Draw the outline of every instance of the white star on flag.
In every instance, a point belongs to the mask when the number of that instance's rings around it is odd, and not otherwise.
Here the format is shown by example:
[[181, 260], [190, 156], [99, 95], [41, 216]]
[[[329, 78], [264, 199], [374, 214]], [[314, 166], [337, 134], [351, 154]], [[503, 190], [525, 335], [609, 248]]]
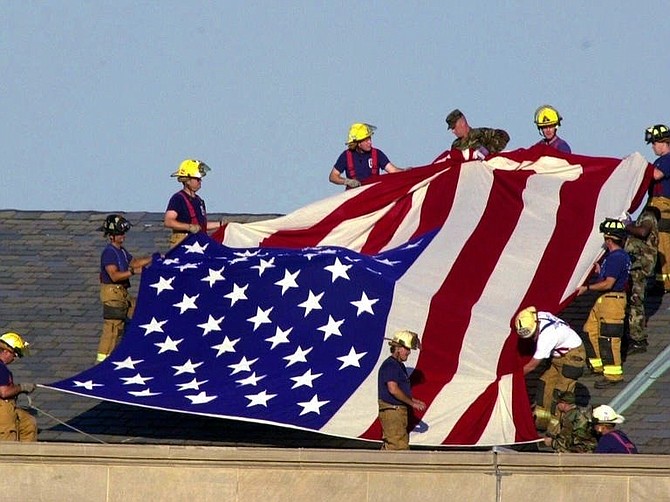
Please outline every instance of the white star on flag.
[[275, 335], [271, 337], [265, 339], [265, 341], [271, 342], [270, 350], [274, 349], [278, 345], [284, 343], [289, 343], [288, 336], [294, 328], [292, 327], [286, 330], [282, 330], [278, 325], [276, 328]]
[[153, 392], [148, 388], [141, 391], [129, 391], [128, 394], [138, 397], [149, 397], [159, 395], [162, 393], [158, 392]]
[[254, 324], [253, 331], [256, 331], [259, 326], [263, 324], [271, 323], [269, 316], [273, 309], [273, 307], [263, 310], [259, 307], [257, 307], [257, 311], [256, 315], [246, 320]]
[[195, 378], [194, 378], [189, 382], [185, 383], [177, 384], [178, 388], [178, 390], [182, 391], [187, 390], [199, 390], [200, 386], [208, 382], [210, 380], [205, 380], [199, 381]]
[[232, 353], [236, 352], [234, 346], [238, 343], [240, 339], [230, 340], [226, 335], [222, 343], [217, 345], [210, 347], [218, 351], [216, 357], [218, 357], [225, 353], [229, 352]]
[[138, 372], [135, 376], [122, 378], [120, 379], [125, 382], [124, 385], [134, 384], [145, 385], [147, 381], [151, 380], [155, 377], [142, 377]]
[[204, 254], [205, 251], [209, 245], [207, 242], [204, 246], [198, 242], [194, 242], [194, 243], [189, 245], [189, 244], [184, 245], [187, 254], [192, 253], [200, 254]]
[[275, 267], [274, 262], [275, 262], [275, 258], [273, 256], [270, 260], [266, 260], [262, 258], [260, 258], [260, 260], [259, 265], [252, 266], [251, 268], [254, 269], [258, 269], [259, 277], [263, 275], [263, 274], [266, 269], [273, 268]]
[[301, 416], [309, 413], [313, 413], [320, 414], [320, 408], [324, 405], [330, 402], [329, 400], [319, 401], [316, 393], [311, 400], [307, 402], [298, 402], [297, 404], [303, 408], [303, 409], [299, 415]]
[[278, 394], [268, 394], [266, 390], [264, 390], [258, 394], [250, 395], [246, 395], [245, 397], [250, 400], [249, 404], [246, 406], [249, 407], [259, 405], [267, 407], [267, 403], [270, 399], [274, 398]]
[[297, 288], [299, 287], [296, 281], [297, 278], [300, 273], [300, 270], [298, 270], [294, 273], [292, 273], [287, 269], [285, 269], [284, 276], [282, 279], [274, 283], [274, 284], [282, 287], [282, 293], [281, 291], [282, 297], [286, 291], [291, 288]]
[[196, 369], [204, 363], [194, 363], [189, 359], [183, 365], [173, 366], [171, 367], [176, 370], [173, 376], [176, 376], [183, 373], [195, 373], [195, 369]]
[[221, 281], [225, 280], [222, 274], [225, 267], [221, 267], [218, 271], [210, 268], [208, 271], [208, 275], [200, 280], [204, 282], [208, 282], [211, 288], [217, 281]]
[[189, 269], [197, 269], [198, 267], [198, 265], [194, 263], [187, 263], [183, 265], [181, 265], [177, 268], [182, 272]]
[[314, 295], [314, 293], [310, 290], [308, 294], [308, 299], [302, 303], [297, 306], [305, 309], [304, 318], [313, 310], [321, 310], [322, 308], [320, 304], [320, 301], [324, 294], [323, 292], [318, 295]]
[[159, 295], [162, 291], [169, 290], [173, 290], [172, 284], [175, 278], [176, 277], [172, 277], [166, 280], [164, 277], [160, 277], [158, 282], [157, 282], [149, 286], [156, 289], [156, 294]]
[[248, 299], [245, 293], [248, 287], [248, 284], [242, 287], [234, 283], [232, 292], [223, 296], [231, 300], [231, 307], [235, 305], [238, 300], [246, 300]]
[[256, 386], [258, 382], [266, 377], [267, 375], [256, 376], [256, 372], [254, 372], [248, 377], [240, 380], [236, 380], [236, 384], [237, 383], [241, 386], [249, 385]]
[[339, 327], [343, 324], [344, 320], [335, 321], [331, 315], [329, 315], [327, 324], [317, 328], [319, 331], [323, 331], [324, 335], [324, 342], [331, 336], [342, 336], [341, 331], [340, 333]]
[[307, 362], [306, 356], [311, 352], [313, 348], [311, 346], [309, 349], [305, 350], [302, 349], [299, 345], [295, 352], [291, 355], [284, 357], [283, 359], [288, 361], [286, 368], [296, 363], [301, 362]]
[[216, 319], [209, 315], [207, 323], [200, 324], [196, 325], [204, 330], [202, 336], [206, 336], [208, 334], [213, 331], [221, 331], [220, 325], [224, 318], [224, 316], [219, 317], [221, 318]]
[[179, 352], [178, 345], [184, 340], [182, 339], [176, 340], [172, 340], [168, 334], [164, 342], [158, 342], [153, 344], [160, 348], [159, 353], [160, 354], [168, 351], [172, 351]]
[[357, 317], [361, 315], [364, 311], [374, 315], [374, 310], [373, 312], [372, 306], [380, 300], [378, 299], [372, 299], [368, 298], [365, 292], [362, 292], [361, 300], [349, 302], [357, 308]]
[[115, 361], [111, 362], [116, 366], [115, 370], [126, 369], [135, 369], [135, 365], [143, 362], [143, 359], [133, 360], [129, 355], [125, 360], [121, 361]]
[[311, 369], [308, 369], [303, 375], [289, 378], [296, 383], [290, 388], [294, 389], [298, 387], [304, 386], [313, 387], [312, 382], [319, 377], [323, 375], [322, 373], [312, 374]]
[[202, 404], [210, 402], [218, 397], [214, 395], [209, 397], [203, 390], [199, 394], [195, 395], [186, 395], [185, 397], [190, 400], [194, 404]]
[[152, 317], [150, 323], [141, 325], [139, 327], [145, 329], [144, 337], [151, 333], [157, 332], [158, 333], [163, 333], [162, 326], [167, 323], [167, 320], [159, 321]]
[[240, 372], [244, 371], [251, 372], [251, 365], [258, 361], [258, 358], [253, 359], [251, 360], [247, 360], [246, 356], [243, 356], [239, 363], [232, 364], [227, 366], [233, 370], [230, 374], [233, 375]]
[[93, 390], [94, 387], [100, 387], [104, 385], [100, 384], [96, 384], [92, 381], [90, 380], [85, 382], [75, 381], [77, 380], [74, 381], [75, 387], [82, 387], [86, 389], [87, 390]]
[[180, 314], [182, 314], [188, 310], [192, 309], [197, 311], [197, 307], [195, 303], [200, 294], [190, 297], [184, 293], [182, 301], [172, 305], [175, 307], [178, 307], [180, 310]]
[[323, 267], [332, 274], [331, 282], [335, 282], [336, 278], [343, 278], [347, 280], [351, 280], [350, 279], [347, 273], [352, 266], [352, 265], [343, 265], [337, 256], [333, 265]]
[[360, 364], [359, 362], [361, 358], [367, 354], [367, 352], [363, 352], [359, 353], [356, 352], [353, 346], [352, 346], [349, 353], [345, 356], [337, 357], [338, 360], [342, 361], [342, 364], [339, 369], [340, 370], [350, 366], [360, 368]]

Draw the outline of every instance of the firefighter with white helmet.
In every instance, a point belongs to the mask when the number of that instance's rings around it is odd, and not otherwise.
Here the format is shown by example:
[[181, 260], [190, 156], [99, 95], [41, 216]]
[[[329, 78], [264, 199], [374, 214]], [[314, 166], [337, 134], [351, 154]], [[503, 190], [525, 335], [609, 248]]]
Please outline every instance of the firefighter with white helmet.
[[382, 170], [388, 173], [394, 173], [404, 170], [392, 164], [384, 152], [372, 146], [372, 137], [377, 127], [364, 123], [354, 123], [350, 127], [346, 142], [347, 148], [338, 158], [329, 176], [329, 182], [339, 185], [345, 185], [347, 189], [359, 187], [363, 181], [371, 176], [380, 174]]
[[99, 277], [101, 285], [100, 290], [100, 299], [103, 306], [103, 328], [97, 351], [96, 361], [100, 362], [106, 359], [118, 344], [124, 333], [126, 321], [132, 317], [135, 306], [135, 298], [129, 294], [130, 282], [130, 277], [141, 272], [144, 267], [150, 264], [151, 256], [135, 257], [127, 251], [124, 245], [126, 234], [131, 228], [130, 222], [120, 214], [109, 214], [98, 230], [103, 232], [108, 242], [101, 254]]
[[389, 450], [404, 450], [409, 449], [408, 414], [410, 408], [421, 411], [425, 409], [425, 402], [412, 397], [409, 377], [405, 364], [412, 350], [420, 349], [420, 341], [417, 333], [407, 330], [400, 330], [395, 333], [389, 341], [391, 355], [382, 364], [378, 373], [378, 393], [379, 419], [382, 427], [383, 439], [382, 449]]
[[670, 128], [663, 124], [657, 124], [645, 129], [645, 142], [651, 144], [654, 154], [658, 156], [653, 163], [654, 167], [652, 185], [650, 190], [651, 194], [650, 205], [657, 208], [661, 214], [661, 218], [658, 223], [659, 237], [658, 252], [661, 269], [656, 278], [663, 292], [670, 292]]
[[184, 188], [172, 196], [168, 204], [164, 217], [164, 227], [171, 229], [170, 246], [175, 246], [190, 234], [209, 231], [218, 229], [224, 222], [218, 221], [214, 222], [208, 221], [205, 201], [196, 193], [201, 189], [203, 179], [211, 169], [206, 163], [196, 159], [186, 159], [180, 164], [178, 169], [170, 175], [177, 178]]
[[550, 365], [539, 378], [534, 403], [535, 424], [540, 431], [558, 425], [559, 411], [557, 407], [557, 397], [563, 392], [574, 392], [576, 382], [583, 374], [586, 361], [586, 352], [580, 336], [564, 321], [548, 312], [539, 311], [532, 305], [521, 310], [514, 318], [514, 328], [520, 338], [533, 340], [536, 344], [534, 355], [523, 367], [524, 376], [536, 369], [543, 360], [550, 359]]
[[0, 336], [0, 441], [37, 441], [37, 427], [35, 418], [26, 410], [17, 406], [16, 399], [20, 393], [31, 394], [37, 386], [33, 383], [14, 384], [13, 375], [7, 366], [13, 362], [16, 357], [20, 358], [27, 354], [29, 346], [28, 342], [24, 340], [22, 336], [15, 332], [6, 332]]
[[595, 268], [598, 275], [594, 282], [578, 288], [577, 294], [581, 295], [590, 290], [600, 294], [595, 302], [583, 327], [588, 363], [593, 373], [604, 375], [602, 379], [594, 384], [595, 388], [604, 388], [620, 384], [623, 380], [623, 371], [621, 351], [621, 344], [624, 333], [624, 320], [626, 316], [627, 297], [626, 292], [631, 266], [630, 257], [623, 248], [627, 234], [625, 224], [615, 218], [606, 218], [600, 225], [599, 230], [603, 235], [606, 252], [601, 263]]
[[536, 144], [550, 146], [561, 152], [571, 153], [571, 149], [567, 142], [557, 135], [557, 129], [561, 126], [562, 118], [557, 109], [550, 105], [545, 104], [537, 108], [534, 115], [534, 122], [540, 134], [543, 138]]
[[594, 453], [612, 453], [635, 454], [639, 452], [636, 446], [623, 431], [616, 429], [616, 425], [624, 422], [625, 418], [608, 405], [601, 405], [594, 408], [592, 414], [594, 431], [598, 437], [598, 443]]

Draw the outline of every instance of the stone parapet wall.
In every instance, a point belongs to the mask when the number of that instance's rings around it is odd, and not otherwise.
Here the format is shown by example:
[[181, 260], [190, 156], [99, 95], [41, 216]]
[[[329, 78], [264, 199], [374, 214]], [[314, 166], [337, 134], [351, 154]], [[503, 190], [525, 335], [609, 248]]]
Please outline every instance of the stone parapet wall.
[[365, 450], [337, 450], [148, 445], [112, 445], [56, 443], [17, 444], [3, 442], [0, 446], [0, 469], [11, 476], [11, 500], [87, 502], [182, 501], [330, 501], [501, 501], [550, 500], [572, 501], [603, 500], [610, 502], [668, 500], [670, 496], [670, 457], [651, 455], [613, 455], [517, 453], [512, 451], [488, 452], [413, 451], [407, 452], [385, 452]]

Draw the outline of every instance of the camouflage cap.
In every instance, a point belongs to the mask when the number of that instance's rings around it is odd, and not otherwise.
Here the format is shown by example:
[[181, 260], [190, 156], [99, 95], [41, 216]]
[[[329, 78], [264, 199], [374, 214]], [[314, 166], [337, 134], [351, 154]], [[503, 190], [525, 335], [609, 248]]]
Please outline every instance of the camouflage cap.
[[568, 404], [576, 404], [576, 397], [574, 392], [570, 391], [562, 391], [564, 392], [560, 392], [557, 396], [557, 401], [562, 402], [564, 402]]
[[458, 119], [459, 119], [464, 116], [462, 112], [458, 109], [455, 109], [449, 113], [446, 118], [446, 122], [448, 125], [449, 129], [453, 129]]

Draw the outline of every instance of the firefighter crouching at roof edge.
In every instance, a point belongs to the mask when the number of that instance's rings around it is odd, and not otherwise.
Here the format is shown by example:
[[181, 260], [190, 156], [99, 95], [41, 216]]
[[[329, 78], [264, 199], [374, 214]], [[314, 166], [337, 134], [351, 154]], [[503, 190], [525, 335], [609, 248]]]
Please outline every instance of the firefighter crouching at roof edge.
[[8, 332], [0, 336], [0, 441], [17, 441], [28, 442], [37, 440], [37, 427], [35, 418], [26, 410], [17, 406], [16, 401], [18, 395], [22, 393], [29, 394], [35, 390], [36, 385], [32, 383], [15, 384], [13, 380], [13, 374], [7, 367], [17, 357], [21, 358], [28, 352], [29, 344], [18, 333]]
[[135, 298], [130, 295], [128, 291], [130, 287], [130, 277], [151, 263], [151, 257], [134, 258], [124, 247], [125, 235], [132, 225], [124, 217], [116, 214], [112, 214], [107, 216], [102, 226], [98, 228], [109, 241], [101, 254], [100, 271], [100, 280], [101, 284], [100, 297], [103, 307], [103, 328], [96, 359], [98, 363], [105, 360], [118, 344], [124, 333], [126, 321], [133, 316], [135, 305]]
[[623, 382], [623, 372], [621, 352], [621, 344], [624, 331], [624, 321], [626, 313], [626, 290], [631, 264], [630, 258], [623, 248], [626, 235], [625, 225], [620, 220], [608, 218], [598, 228], [603, 235], [607, 251], [600, 266], [596, 265], [597, 279], [593, 283], [578, 287], [577, 295], [581, 295], [590, 290], [602, 293], [596, 300], [583, 327], [585, 344], [590, 368], [595, 374], [602, 374], [604, 378], [594, 384], [595, 388], [605, 388]]
[[420, 346], [418, 335], [411, 331], [403, 330], [395, 333], [389, 341], [391, 355], [381, 365], [378, 372], [378, 402], [379, 410], [378, 415], [382, 428], [383, 443], [382, 450], [409, 450], [408, 416], [410, 407], [421, 411], [425, 409], [425, 402], [412, 397], [409, 375], [404, 364], [407, 360], [412, 349], [418, 350]]
[[191, 233], [205, 232], [218, 229], [225, 221], [214, 222], [208, 222], [206, 209], [204, 200], [196, 194], [202, 188], [202, 180], [211, 169], [204, 162], [194, 159], [187, 159], [182, 162], [176, 172], [172, 173], [170, 177], [175, 177], [183, 186], [182, 190], [176, 193], [170, 198], [164, 217], [164, 226], [172, 230], [170, 241], [170, 247], [174, 247]]
[[564, 321], [548, 312], [538, 311], [533, 305], [520, 311], [515, 318], [514, 325], [516, 331], [520, 338], [527, 339], [533, 339], [536, 343], [536, 350], [529, 362], [523, 366], [524, 376], [536, 369], [543, 360], [550, 358], [550, 365], [540, 377], [537, 386], [534, 407], [535, 422], [538, 430], [546, 430], [551, 427], [556, 427], [558, 423], [559, 411], [557, 407], [558, 396], [563, 392], [574, 392], [577, 379], [583, 375], [586, 358], [585, 348], [579, 335]]
[[[404, 171], [391, 163], [386, 155], [380, 150], [372, 147], [372, 136], [377, 127], [363, 123], [355, 123], [350, 128], [346, 144], [347, 148], [338, 158], [329, 176], [329, 182], [339, 185], [345, 185], [346, 189], [359, 187], [363, 181], [373, 175], [379, 174], [381, 170], [392, 173]], [[346, 173], [346, 178], [341, 175]]]

